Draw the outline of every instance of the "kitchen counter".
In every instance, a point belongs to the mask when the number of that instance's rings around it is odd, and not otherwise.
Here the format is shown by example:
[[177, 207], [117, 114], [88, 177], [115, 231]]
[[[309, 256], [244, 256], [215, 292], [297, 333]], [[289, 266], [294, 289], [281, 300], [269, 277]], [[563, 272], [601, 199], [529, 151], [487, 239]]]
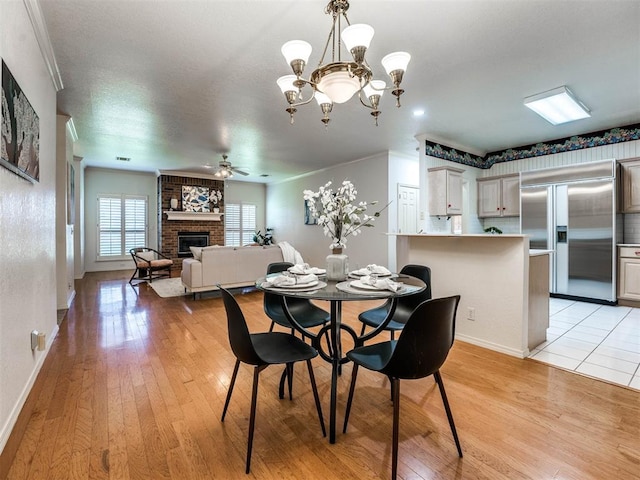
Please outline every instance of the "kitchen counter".
[[461, 299], [457, 313], [456, 338], [497, 351], [522, 358], [527, 357], [531, 349], [545, 340], [549, 316], [549, 250], [529, 250], [529, 235], [422, 235], [396, 234], [397, 265], [422, 264], [431, 268], [433, 298], [461, 294]]

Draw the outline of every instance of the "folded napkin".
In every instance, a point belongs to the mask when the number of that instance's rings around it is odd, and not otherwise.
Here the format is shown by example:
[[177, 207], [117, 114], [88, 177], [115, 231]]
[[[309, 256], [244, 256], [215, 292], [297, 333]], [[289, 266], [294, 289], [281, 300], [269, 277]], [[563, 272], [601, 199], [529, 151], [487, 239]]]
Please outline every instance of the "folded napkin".
[[314, 274], [310, 274], [302, 276], [293, 276], [279, 275], [269, 279], [262, 283], [261, 285], [263, 288], [276, 287], [283, 287], [308, 284], [318, 280], [317, 276]]
[[402, 286], [402, 282], [395, 282], [388, 278], [381, 278], [373, 277], [368, 275], [361, 278], [360, 281], [363, 284], [372, 286], [380, 290], [389, 290], [395, 292], [399, 290]]
[[297, 264], [288, 268], [288, 271], [297, 275], [304, 275], [309, 274], [320, 275], [326, 273], [325, 269], [315, 267], [311, 267], [307, 264]]
[[391, 275], [391, 273], [388, 269], [383, 266], [380, 266], [375, 264], [371, 264], [366, 267], [351, 272], [356, 275], [369, 275], [373, 273], [379, 275]]

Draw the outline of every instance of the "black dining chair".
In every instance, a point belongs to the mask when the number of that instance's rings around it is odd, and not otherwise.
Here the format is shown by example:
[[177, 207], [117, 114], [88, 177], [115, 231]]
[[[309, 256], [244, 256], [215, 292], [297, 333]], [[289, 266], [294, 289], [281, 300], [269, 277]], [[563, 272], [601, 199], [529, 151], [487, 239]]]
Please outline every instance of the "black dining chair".
[[459, 456], [463, 456], [453, 418], [440, 372], [440, 368], [444, 363], [454, 340], [456, 311], [460, 300], [460, 295], [429, 300], [420, 304], [409, 317], [398, 339], [370, 345], [358, 347], [348, 352], [347, 356], [353, 363], [352, 377], [346, 410], [343, 431], [346, 432], [357, 378], [358, 366], [386, 375], [390, 379], [393, 403], [393, 424], [392, 479], [396, 480], [397, 472], [399, 424], [400, 379], [418, 379], [433, 375], [438, 385], [444, 406]]
[[[412, 295], [401, 297], [397, 300], [397, 306], [392, 318], [385, 330], [390, 331], [391, 338], [393, 341], [395, 332], [402, 330], [413, 310], [424, 301], [432, 298], [431, 281], [431, 273], [430, 268], [422, 265], [418, 265], [410, 264], [403, 267], [400, 272], [400, 275], [407, 275], [415, 277], [425, 282], [426, 288], [422, 292]], [[367, 326], [375, 328], [382, 324], [386, 317], [391, 306], [391, 300], [387, 300], [384, 304], [359, 314], [358, 319], [363, 323], [360, 335], [363, 335]]]
[[300, 339], [290, 334], [279, 332], [257, 333], [250, 333], [244, 316], [236, 300], [229, 291], [217, 285], [221, 292], [227, 316], [227, 320], [229, 341], [236, 360], [222, 414], [221, 421], [224, 421], [235, 383], [240, 364], [243, 363], [254, 366], [252, 393], [246, 462], [246, 474], [250, 472], [251, 453], [254, 433], [259, 376], [260, 372], [270, 365], [284, 365], [291, 370], [294, 362], [303, 361], [307, 363], [312, 389], [323, 436], [327, 436], [318, 393], [312, 366], [311, 359], [315, 358], [318, 354], [317, 350]]
[[[290, 313], [299, 325], [307, 329], [327, 324], [330, 320], [330, 313], [313, 304], [309, 299], [292, 297], [287, 297], [287, 306]], [[272, 332], [276, 324], [286, 328], [290, 329], [291, 333], [296, 334], [294, 328], [287, 318], [283, 310], [282, 301], [282, 296], [266, 292], [264, 294], [263, 306], [265, 313], [272, 321], [268, 332]], [[280, 398], [284, 398], [284, 384], [288, 377], [289, 394], [290, 400], [292, 396], [293, 367], [292, 367], [285, 370], [281, 379], [279, 391]], [[268, 265], [267, 270], [267, 275], [282, 272], [293, 266], [291, 262], [275, 262]], [[329, 341], [329, 337], [327, 332], [326, 337], [329, 349], [331, 348]]]
[[[287, 306], [294, 319], [304, 328], [311, 328], [327, 324], [330, 320], [330, 313], [326, 311], [314, 304], [308, 299], [303, 298], [287, 297]], [[265, 313], [271, 320], [271, 324], [269, 330], [271, 332], [276, 324], [289, 329], [294, 333], [294, 328], [287, 318], [283, 310], [281, 296], [276, 294], [265, 292], [263, 303]], [[282, 272], [293, 266], [291, 262], [276, 262], [268, 265], [267, 270], [267, 275]]]

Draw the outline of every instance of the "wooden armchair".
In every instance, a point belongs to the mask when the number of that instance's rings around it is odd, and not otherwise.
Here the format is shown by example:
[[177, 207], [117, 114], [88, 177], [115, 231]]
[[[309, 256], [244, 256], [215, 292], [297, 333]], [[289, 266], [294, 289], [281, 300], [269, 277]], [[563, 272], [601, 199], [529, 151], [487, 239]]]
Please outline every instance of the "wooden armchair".
[[130, 248], [130, 253], [134, 261], [136, 268], [129, 281], [132, 286], [135, 279], [136, 285], [144, 280], [151, 283], [153, 279], [165, 277], [171, 277], [171, 270], [173, 263], [171, 259], [154, 249], [147, 247]]

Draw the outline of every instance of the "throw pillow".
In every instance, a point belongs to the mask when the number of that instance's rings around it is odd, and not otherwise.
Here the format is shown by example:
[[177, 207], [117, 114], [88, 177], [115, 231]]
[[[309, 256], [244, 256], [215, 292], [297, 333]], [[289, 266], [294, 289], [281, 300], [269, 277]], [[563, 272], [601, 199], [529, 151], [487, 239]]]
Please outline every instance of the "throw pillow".
[[197, 247], [191, 246], [189, 247], [193, 255], [194, 259], [201, 261], [203, 247]]
[[156, 259], [156, 255], [155, 252], [151, 251], [146, 251], [148, 252], [140, 252], [136, 254], [138, 257], [142, 258], [147, 261], [151, 261]]

